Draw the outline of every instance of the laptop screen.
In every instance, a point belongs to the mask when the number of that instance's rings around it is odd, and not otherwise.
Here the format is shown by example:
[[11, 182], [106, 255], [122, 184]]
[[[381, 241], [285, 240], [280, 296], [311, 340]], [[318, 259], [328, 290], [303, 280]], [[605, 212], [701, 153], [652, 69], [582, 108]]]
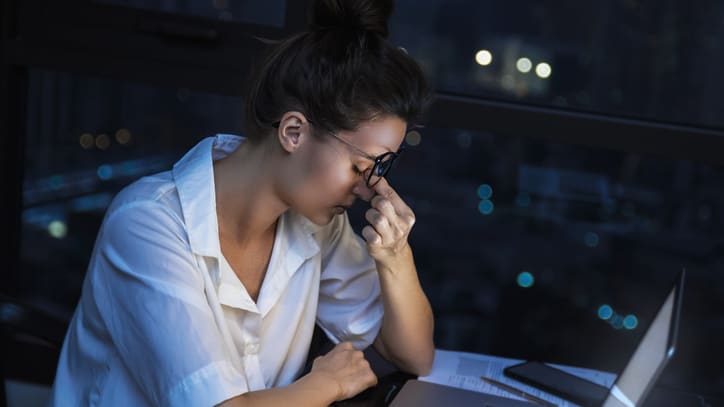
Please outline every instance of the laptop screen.
[[671, 291], [656, 315], [626, 366], [616, 381], [604, 403], [603, 407], [632, 407], [640, 405], [653, 385], [669, 359], [673, 356], [674, 350], [683, 283], [684, 272], [682, 272], [675, 287]]

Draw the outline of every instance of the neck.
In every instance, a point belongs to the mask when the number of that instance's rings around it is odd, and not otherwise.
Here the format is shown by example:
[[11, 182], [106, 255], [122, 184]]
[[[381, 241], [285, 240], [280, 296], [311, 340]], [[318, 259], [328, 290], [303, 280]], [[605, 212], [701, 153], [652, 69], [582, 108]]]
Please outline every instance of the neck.
[[257, 240], [270, 232], [274, 232], [277, 220], [288, 208], [275, 191], [275, 159], [271, 148], [263, 143], [254, 144], [246, 140], [239, 148], [227, 157], [214, 163], [214, 177], [216, 197], [216, 207], [219, 224], [219, 232], [222, 237], [230, 238], [241, 244]]

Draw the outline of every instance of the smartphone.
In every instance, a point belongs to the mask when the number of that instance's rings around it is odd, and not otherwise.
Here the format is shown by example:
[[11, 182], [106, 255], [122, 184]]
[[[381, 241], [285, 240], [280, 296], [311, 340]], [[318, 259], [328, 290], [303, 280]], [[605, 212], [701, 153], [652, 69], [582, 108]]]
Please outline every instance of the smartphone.
[[600, 406], [605, 399], [610, 390], [606, 387], [579, 377], [547, 364], [535, 361], [527, 361], [522, 363], [510, 366], [504, 369], [504, 373], [506, 376], [537, 388], [572, 402], [585, 406]]

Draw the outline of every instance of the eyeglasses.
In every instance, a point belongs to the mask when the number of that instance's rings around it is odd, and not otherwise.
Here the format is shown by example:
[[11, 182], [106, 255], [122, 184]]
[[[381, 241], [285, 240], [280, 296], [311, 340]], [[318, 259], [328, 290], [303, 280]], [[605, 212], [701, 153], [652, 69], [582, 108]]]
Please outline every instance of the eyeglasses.
[[[336, 134], [332, 132], [327, 133], [355, 150], [364, 157], [374, 162], [372, 167], [367, 175], [366, 184], [369, 188], [371, 188], [378, 184], [382, 178], [386, 177], [389, 173], [395, 160], [399, 157], [401, 152], [405, 150], [403, 146], [398, 152], [389, 151], [377, 156], [372, 156], [352, 143], [340, 137]], [[279, 127], [280, 123], [279, 121], [272, 123], [272, 127], [277, 128]], [[311, 121], [307, 120], [307, 123], [313, 124]], [[366, 170], [363, 174], [367, 172]]]

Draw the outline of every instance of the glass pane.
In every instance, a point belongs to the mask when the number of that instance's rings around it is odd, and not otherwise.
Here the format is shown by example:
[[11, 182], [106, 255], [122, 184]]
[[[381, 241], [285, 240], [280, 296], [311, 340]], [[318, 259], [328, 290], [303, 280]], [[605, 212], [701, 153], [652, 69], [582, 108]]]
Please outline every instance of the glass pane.
[[189, 15], [214, 19], [262, 25], [274, 27], [283, 27], [285, 23], [285, 14], [286, 0], [169, 0], [91, 0], [95, 2], [125, 6], [142, 9]]
[[391, 38], [423, 64], [438, 89], [448, 92], [624, 116], [717, 127], [724, 127], [724, 81], [720, 74], [724, 69], [724, 59], [718, 41], [724, 34], [724, 2], [712, 0], [701, 0], [694, 7], [690, 1], [621, 0], [598, 2], [543, 2], [532, 0], [499, 1], [459, 0], [431, 0], [425, 2], [398, 0], [391, 23]]
[[106, 208], [112, 198], [123, 186], [144, 175], [170, 169], [186, 150], [204, 137], [219, 133], [241, 134], [243, 105], [241, 98], [204, 94], [182, 89], [171, 89], [41, 70], [31, 70], [29, 76], [26, 159], [23, 195], [20, 290], [23, 297], [36, 302], [50, 302], [48, 311], [70, 313], [76, 304], [94, 241]]
[[[435, 344], [440, 348], [562, 363], [616, 372], [620, 371], [682, 267], [687, 266], [688, 278], [678, 352], [661, 381], [679, 388], [724, 393], [724, 356], [715, 351], [724, 340], [721, 312], [724, 307], [721, 249], [724, 245], [724, 169], [700, 164], [538, 141], [532, 139], [451, 129], [426, 128], [407, 137], [409, 145], [388, 179], [416, 214], [417, 221], [410, 238], [422, 284], [433, 305], [436, 321]], [[367, 204], [359, 202], [350, 214], [355, 230], [362, 230]]]

